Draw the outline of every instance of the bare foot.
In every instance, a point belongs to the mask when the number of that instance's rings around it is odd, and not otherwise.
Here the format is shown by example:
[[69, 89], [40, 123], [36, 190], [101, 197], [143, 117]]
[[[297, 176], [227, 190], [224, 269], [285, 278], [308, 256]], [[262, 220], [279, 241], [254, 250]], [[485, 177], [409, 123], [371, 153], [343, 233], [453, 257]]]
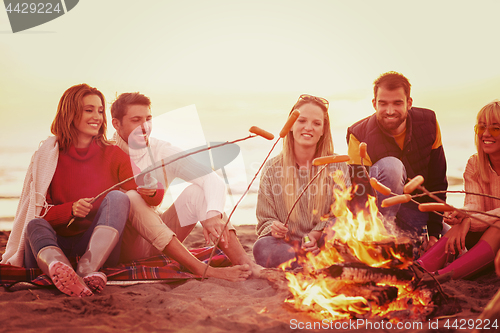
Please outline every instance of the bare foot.
[[250, 263], [250, 268], [252, 273], [251, 277], [254, 278], [265, 278], [261, 276], [261, 272], [265, 268], [253, 262]]
[[213, 277], [222, 279], [230, 281], [244, 281], [253, 273], [248, 264], [238, 265], [227, 267], [219, 268], [210, 266], [207, 271], [206, 277]]

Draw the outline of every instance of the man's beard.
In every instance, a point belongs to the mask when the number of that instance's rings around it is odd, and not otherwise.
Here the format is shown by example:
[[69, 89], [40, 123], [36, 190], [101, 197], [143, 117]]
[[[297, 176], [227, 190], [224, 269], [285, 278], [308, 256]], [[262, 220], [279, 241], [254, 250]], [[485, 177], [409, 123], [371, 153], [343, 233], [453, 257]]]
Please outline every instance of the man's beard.
[[394, 131], [395, 130], [405, 122], [407, 118], [407, 113], [403, 116], [400, 115], [397, 119], [394, 119], [388, 122], [385, 116], [386, 115], [378, 115], [377, 113], [377, 120], [380, 125], [385, 131], [390, 132]]

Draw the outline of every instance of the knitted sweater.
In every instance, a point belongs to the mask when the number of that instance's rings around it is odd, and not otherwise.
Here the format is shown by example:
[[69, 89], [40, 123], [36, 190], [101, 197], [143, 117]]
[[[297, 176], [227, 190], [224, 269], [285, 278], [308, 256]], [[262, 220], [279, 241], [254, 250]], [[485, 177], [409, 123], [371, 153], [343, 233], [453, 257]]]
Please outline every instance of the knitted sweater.
[[38, 149], [33, 155], [26, 174], [20, 199], [14, 221], [12, 230], [7, 243], [6, 250], [2, 258], [1, 264], [8, 264], [18, 266], [23, 266], [24, 262], [25, 236], [25, 230], [27, 223], [36, 217], [40, 217], [40, 213], [43, 207], [46, 206], [45, 195], [49, 186], [56, 168], [59, 152], [59, 147], [56, 138], [52, 136], [43, 142]]
[[[281, 181], [284, 173], [283, 167], [281, 165], [281, 156], [277, 156], [268, 162], [262, 174], [258, 195], [256, 213], [258, 222], [257, 229], [258, 238], [271, 235], [271, 226], [274, 221], [285, 222], [289, 213], [285, 203], [285, 196], [284, 191], [290, 190], [287, 185], [283, 190]], [[308, 203], [316, 201], [316, 190], [318, 189], [313, 186], [309, 187], [310, 191], [302, 196], [294, 209], [297, 214], [295, 220], [291, 214], [288, 226], [291, 240], [299, 240], [306, 234], [313, 230], [322, 231], [330, 220], [321, 218], [330, 212], [330, 208], [334, 201], [332, 187], [335, 185], [331, 176], [327, 177], [326, 182], [328, 185], [325, 198], [327, 198], [323, 204], [320, 212], [314, 212]], [[332, 163], [326, 170], [328, 175], [332, 174], [337, 170], [342, 170], [344, 177], [344, 183], [348, 188], [351, 184], [347, 163]], [[303, 188], [318, 171], [318, 167], [314, 167], [310, 170], [297, 170], [298, 175], [297, 180], [299, 187]]]
[[[129, 157], [118, 147], [111, 145], [102, 147], [93, 141], [89, 147], [78, 149], [72, 146], [65, 152], [60, 152], [56, 169], [51, 183], [47, 193], [47, 202], [53, 206], [47, 211], [45, 218], [60, 236], [71, 236], [85, 232], [91, 224], [105, 196], [101, 197], [92, 204], [92, 209], [85, 218], [76, 218], [69, 228], [65, 226], [72, 217], [72, 204], [82, 198], [91, 198], [118, 183], [134, 175]], [[163, 190], [159, 189], [153, 197], [143, 196], [144, 200], [150, 205], [157, 205], [161, 202], [163, 195]], [[138, 187], [133, 179], [120, 186], [125, 190], [132, 190]]]
[[[490, 183], [484, 183], [479, 175], [478, 155], [474, 154], [469, 159], [464, 174], [464, 183], [465, 191], [470, 192], [482, 193], [500, 197], [500, 176], [496, 174], [494, 170], [490, 167]], [[487, 212], [500, 207], [500, 201], [492, 198], [467, 194], [465, 197], [464, 205], [469, 209]]]

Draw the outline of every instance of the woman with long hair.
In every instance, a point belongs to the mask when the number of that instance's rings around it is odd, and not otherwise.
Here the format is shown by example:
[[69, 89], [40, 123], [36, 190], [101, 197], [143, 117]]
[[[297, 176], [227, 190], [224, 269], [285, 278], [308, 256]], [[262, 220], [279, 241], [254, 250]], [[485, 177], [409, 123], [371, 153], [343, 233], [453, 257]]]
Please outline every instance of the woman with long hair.
[[[457, 279], [471, 276], [494, 262], [495, 254], [500, 248], [500, 230], [475, 219], [456, 212], [446, 212], [444, 221], [452, 226], [450, 230], [430, 249], [417, 261], [426, 270], [443, 274], [453, 271], [452, 278]], [[475, 128], [475, 141], [477, 152], [469, 158], [464, 174], [464, 183], [465, 191], [485, 194], [500, 197], [500, 101], [496, 100], [486, 105], [478, 113]], [[470, 194], [465, 195], [464, 209], [486, 212], [500, 216], [500, 201], [492, 198]], [[491, 223], [500, 226], [500, 219], [480, 214], [471, 214]], [[444, 268], [443, 267], [449, 259], [454, 257], [469, 248], [466, 253]]]
[[[53, 136], [44, 141], [33, 157], [26, 177], [12, 232], [1, 262], [31, 268], [39, 268], [50, 277], [55, 286], [64, 293], [73, 296], [88, 296], [103, 289], [107, 281], [106, 275], [98, 271], [104, 264], [111, 266], [118, 263], [120, 249], [119, 240], [129, 213], [129, 199], [122, 191], [114, 190], [92, 203], [93, 197], [121, 181], [134, 175], [129, 157], [119, 148], [108, 143], [106, 133], [105, 99], [101, 91], [82, 83], [66, 90], [60, 100], [51, 129]], [[163, 194], [161, 189], [151, 196], [143, 196], [146, 201], [153, 205], [159, 204]], [[121, 186], [123, 190], [137, 189], [136, 181], [132, 180]], [[75, 272], [69, 260], [80, 257]]]
[[275, 267], [294, 258], [301, 252], [310, 252], [317, 254], [323, 241], [322, 233], [329, 220], [323, 220], [322, 216], [329, 213], [333, 199], [332, 190], [335, 183], [331, 175], [337, 170], [343, 171], [345, 185], [350, 187], [350, 181], [347, 163], [336, 163], [329, 165], [323, 172], [311, 185], [300, 199], [290, 216], [287, 226], [284, 225], [295, 201], [307, 184], [320, 168], [312, 165], [312, 161], [319, 157], [333, 155], [333, 147], [328, 110], [329, 103], [326, 99], [309, 95], [301, 95], [293, 107], [290, 113], [296, 110], [300, 110], [300, 115], [285, 138], [282, 152], [268, 162], [262, 176], [258, 196], [257, 208], [256, 212], [258, 221], [257, 232], [259, 238], [252, 249], [257, 264], [266, 267]]

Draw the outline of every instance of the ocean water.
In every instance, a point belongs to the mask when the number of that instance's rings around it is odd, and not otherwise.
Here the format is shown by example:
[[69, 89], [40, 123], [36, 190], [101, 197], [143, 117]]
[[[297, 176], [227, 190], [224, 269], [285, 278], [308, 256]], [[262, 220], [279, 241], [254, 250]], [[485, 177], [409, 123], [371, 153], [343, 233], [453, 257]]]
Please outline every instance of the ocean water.
[[[214, 101], [205, 102], [180, 108], [165, 107], [161, 110], [152, 109], [154, 115], [152, 136], [168, 141], [184, 149], [188, 149], [203, 146], [208, 143], [229, 141], [247, 137], [250, 126], [255, 125], [277, 135], [286, 120], [289, 110], [285, 105], [293, 105], [294, 98], [286, 96], [277, 100], [262, 99], [244, 103], [239, 99], [229, 101], [223, 107]], [[33, 153], [37, 148], [40, 142], [48, 136], [48, 129], [32, 127], [16, 137], [16, 140], [9, 140], [4, 132], [0, 137], [0, 230], [10, 230], [12, 226], [11, 220], [15, 214], [26, 171]], [[473, 114], [456, 118], [446, 112], [438, 117], [441, 127], [443, 144], [447, 160], [450, 189], [459, 190], [463, 188], [462, 176], [467, 160], [475, 151], [473, 139]], [[226, 181], [229, 191], [226, 202], [226, 212], [229, 213], [237, 202], [269, 152], [274, 141], [268, 141], [260, 137], [256, 137], [238, 143], [239, 153], [232, 161], [215, 171]], [[332, 121], [332, 132], [336, 153], [347, 154], [347, 147], [345, 142], [346, 128], [352, 123], [368, 115], [372, 112], [369, 108], [361, 108], [359, 102], [347, 103], [343, 101], [333, 101], [330, 107], [335, 109], [334, 113], [330, 112]], [[256, 223], [255, 210], [259, 178], [258, 176], [249, 193], [242, 201], [231, 220], [234, 225]], [[166, 209], [187, 185], [177, 182], [170, 187], [161, 208]], [[449, 195], [449, 201], [452, 205], [459, 206], [463, 205], [463, 195]], [[281, 149], [280, 141], [271, 156], [276, 155]]]

